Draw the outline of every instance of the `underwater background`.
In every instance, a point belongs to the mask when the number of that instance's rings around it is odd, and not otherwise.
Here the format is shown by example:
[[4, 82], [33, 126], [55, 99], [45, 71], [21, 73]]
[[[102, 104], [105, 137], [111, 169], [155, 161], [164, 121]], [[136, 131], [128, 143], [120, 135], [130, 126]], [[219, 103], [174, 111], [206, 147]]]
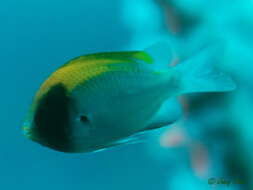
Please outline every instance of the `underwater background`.
[[[1, 147], [0, 158], [0, 189], [12, 190], [21, 189], [31, 190], [60, 189], [67, 190], [71, 189], [106, 190], [205, 190], [214, 189], [253, 190], [253, 184], [253, 59], [252, 55], [253, 43], [253, 0], [214, 0], [210, 1], [198, 0], [116, 0], [32, 1], [23, 1], [11, 0], [0, 2], [0, 16], [1, 28], [0, 32], [1, 66], [0, 74], [1, 88], [1, 128], [0, 143]], [[216, 66], [220, 69], [230, 74], [236, 82], [238, 87], [234, 92], [222, 93], [191, 94], [180, 98], [184, 112], [182, 119], [165, 129], [158, 130], [151, 134], [148, 142], [139, 144], [119, 146], [105, 151], [89, 154], [68, 154], [57, 152], [32, 142], [25, 138], [22, 131], [22, 124], [35, 92], [48, 75], [60, 66], [74, 57], [90, 53], [106, 51], [140, 50], [158, 41], [168, 41], [172, 44], [177, 61], [184, 60], [206, 44], [217, 44], [219, 62]]]

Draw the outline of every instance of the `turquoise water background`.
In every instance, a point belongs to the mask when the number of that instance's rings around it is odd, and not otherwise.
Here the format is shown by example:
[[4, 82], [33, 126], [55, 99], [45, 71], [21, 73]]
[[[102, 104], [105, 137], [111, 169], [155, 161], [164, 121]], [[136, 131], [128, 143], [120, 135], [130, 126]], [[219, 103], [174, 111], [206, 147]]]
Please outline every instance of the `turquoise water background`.
[[[1, 109], [0, 120], [1, 124], [0, 145], [0, 190], [14, 190], [19, 189], [34, 190], [59, 190], [130, 190], [208, 190], [213, 188], [208, 184], [208, 178], [240, 179], [245, 182], [243, 186], [232, 185], [228, 187], [223, 185], [217, 186], [216, 190], [232, 189], [237, 190], [252, 190], [253, 184], [253, 154], [251, 150], [253, 135], [252, 125], [253, 101], [253, 82], [252, 78], [253, 68], [252, 47], [253, 41], [253, 4], [251, 0], [217, 1], [191, 0], [118, 0], [33, 1], [29, 0], [21, 1], [12, 0], [0, 2], [0, 55], [1, 65], [0, 74], [1, 88], [0, 101]], [[238, 88], [235, 92], [224, 94], [210, 94], [185, 97], [188, 102], [187, 116], [179, 124], [190, 141], [189, 145], [176, 147], [161, 147], [158, 141], [163, 130], [155, 132], [148, 143], [121, 146], [91, 154], [68, 154], [57, 152], [41, 146], [25, 138], [21, 127], [33, 97], [42, 82], [57, 68], [74, 57], [90, 53], [106, 51], [137, 50], [142, 49], [155, 42], [169, 40], [174, 48], [183, 59], [190, 55], [207, 42], [217, 42], [222, 47], [219, 68], [230, 74], [237, 84]], [[191, 164], [191, 145], [197, 142], [207, 149], [208, 155], [208, 175], [203, 177], [196, 172]]]
[[65, 154], [53, 151], [28, 140], [23, 136], [21, 128], [23, 120], [34, 94], [43, 80], [58, 67], [73, 57], [88, 53], [126, 49], [132, 37], [132, 31], [123, 23], [121, 14], [122, 6], [119, 0], [104, 1], [100, 0], [72, 1], [56, 1], [6, 1], [0, 3], [0, 13], [1, 29], [0, 33], [1, 79], [1, 129], [0, 142], [1, 146], [0, 161], [0, 189], [12, 190], [21, 189], [31, 190], [62, 189], [117, 190], [122, 189], [165, 189], [166, 174], [167, 170], [149, 157], [142, 145], [125, 146], [94, 154]]

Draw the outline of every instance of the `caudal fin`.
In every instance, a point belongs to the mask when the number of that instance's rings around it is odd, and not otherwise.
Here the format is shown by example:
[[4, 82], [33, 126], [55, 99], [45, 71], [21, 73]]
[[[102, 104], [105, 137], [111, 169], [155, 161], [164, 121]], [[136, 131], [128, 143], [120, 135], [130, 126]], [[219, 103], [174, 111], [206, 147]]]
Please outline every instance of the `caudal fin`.
[[215, 69], [214, 66], [218, 61], [214, 49], [210, 47], [200, 51], [199, 53], [188, 60], [175, 66], [173, 74], [180, 84], [180, 94], [184, 93], [205, 92], [217, 92], [230, 91], [235, 90], [236, 86], [232, 79], [227, 75]]

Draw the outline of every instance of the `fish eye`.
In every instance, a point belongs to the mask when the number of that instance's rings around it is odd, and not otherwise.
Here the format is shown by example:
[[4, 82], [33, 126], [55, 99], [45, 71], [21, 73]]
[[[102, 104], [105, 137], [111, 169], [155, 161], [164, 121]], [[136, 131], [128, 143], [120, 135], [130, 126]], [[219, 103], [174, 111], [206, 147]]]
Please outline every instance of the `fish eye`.
[[83, 122], [88, 122], [88, 117], [85, 115], [81, 115], [79, 118], [80, 121]]

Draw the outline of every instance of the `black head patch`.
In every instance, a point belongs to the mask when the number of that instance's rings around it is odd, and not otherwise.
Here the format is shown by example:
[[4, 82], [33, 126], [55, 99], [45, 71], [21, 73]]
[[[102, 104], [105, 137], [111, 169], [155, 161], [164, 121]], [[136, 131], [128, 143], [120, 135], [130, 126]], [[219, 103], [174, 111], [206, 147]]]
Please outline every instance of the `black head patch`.
[[32, 134], [35, 139], [39, 139], [40, 143], [60, 151], [68, 151], [71, 147], [71, 143], [69, 137], [71, 136], [69, 111], [70, 99], [67, 95], [66, 87], [62, 84], [57, 84], [50, 89], [41, 99], [37, 108], [35, 112], [34, 119], [34, 126], [32, 130]]

